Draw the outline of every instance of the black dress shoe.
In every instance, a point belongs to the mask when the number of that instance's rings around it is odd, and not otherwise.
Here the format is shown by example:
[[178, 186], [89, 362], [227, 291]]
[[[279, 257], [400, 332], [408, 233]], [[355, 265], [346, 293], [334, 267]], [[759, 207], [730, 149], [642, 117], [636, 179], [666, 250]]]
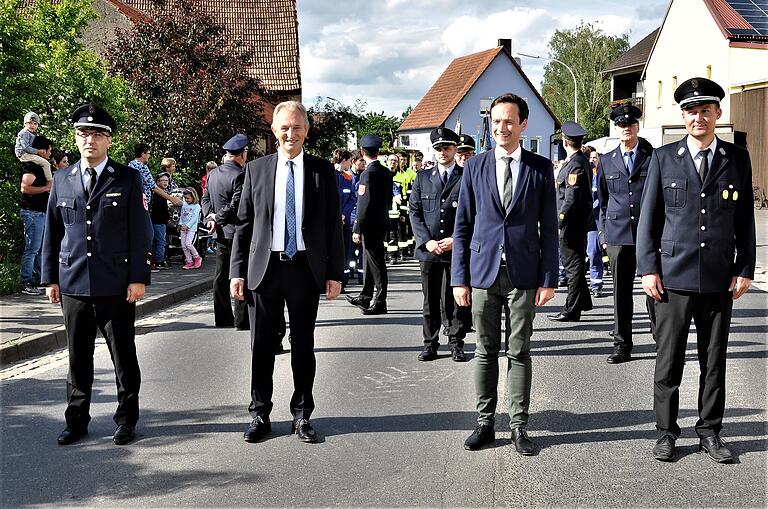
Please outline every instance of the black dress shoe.
[[256, 416], [251, 422], [243, 437], [246, 442], [254, 443], [259, 441], [271, 432], [271, 425], [268, 417]]
[[453, 361], [458, 362], [465, 362], [467, 359], [465, 352], [464, 352], [462, 347], [455, 347], [451, 349], [452, 359]]
[[125, 445], [133, 441], [135, 437], [135, 427], [123, 424], [122, 424], [117, 427], [115, 432], [113, 436], [113, 440], [114, 444], [119, 445]]
[[530, 440], [525, 429], [520, 427], [512, 428], [511, 438], [516, 450], [519, 454], [529, 456], [534, 454], [535, 450], [535, 446], [534, 442]]
[[717, 434], [713, 436], [700, 438], [700, 450], [708, 455], [709, 458], [718, 463], [729, 463], [733, 462], [733, 456], [731, 452], [724, 444], [721, 438]]
[[308, 443], [313, 443], [317, 441], [317, 434], [307, 419], [300, 418], [294, 421], [292, 428], [292, 433], [296, 434], [301, 441]]
[[605, 361], [610, 364], [618, 364], [630, 361], [631, 359], [631, 355], [628, 351], [620, 349], [615, 349], [613, 353]]
[[423, 351], [419, 354], [418, 359], [420, 361], [430, 361], [434, 360], [438, 358], [437, 352], [437, 348], [430, 345], [426, 345]]
[[559, 279], [558, 282], [558, 287], [567, 287], [568, 285], [567, 279]]
[[351, 295], [346, 295], [346, 300], [351, 304], [363, 310], [369, 309], [371, 300], [372, 299], [361, 296], [352, 297]]
[[375, 303], [366, 309], [363, 309], [363, 315], [376, 315], [387, 314], [387, 307], [386, 303]]
[[57, 438], [58, 445], [69, 445], [78, 441], [87, 434], [87, 428], [82, 428], [76, 427], [66, 426]]
[[603, 294], [601, 290], [596, 289], [592, 291], [592, 296], [596, 298], [602, 298], [603, 296]]
[[478, 424], [472, 434], [465, 440], [464, 447], [467, 450], [477, 450], [485, 446], [495, 442], [495, 432], [492, 424]]
[[668, 462], [673, 460], [675, 456], [675, 442], [677, 437], [670, 433], [666, 433], [658, 439], [653, 449], [653, 454], [654, 458], [660, 461]]
[[548, 315], [548, 318], [553, 321], [562, 322], [578, 322], [580, 319], [580, 314], [568, 315], [564, 314], [562, 312], [552, 315]]

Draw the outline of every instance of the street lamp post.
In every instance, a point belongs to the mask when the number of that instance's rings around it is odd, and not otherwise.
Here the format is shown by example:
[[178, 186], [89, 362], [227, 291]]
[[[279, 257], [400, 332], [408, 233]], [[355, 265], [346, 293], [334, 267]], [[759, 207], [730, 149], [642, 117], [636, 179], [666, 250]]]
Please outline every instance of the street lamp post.
[[570, 73], [573, 79], [574, 89], [574, 121], [578, 123], [578, 100], [577, 83], [574, 72], [568, 65], [561, 61], [557, 59], [549, 57], [544, 57], [526, 54], [522, 53], [518, 53], [518, 55], [530, 58], [539, 59], [545, 59], [553, 61], [558, 63], [564, 66]]

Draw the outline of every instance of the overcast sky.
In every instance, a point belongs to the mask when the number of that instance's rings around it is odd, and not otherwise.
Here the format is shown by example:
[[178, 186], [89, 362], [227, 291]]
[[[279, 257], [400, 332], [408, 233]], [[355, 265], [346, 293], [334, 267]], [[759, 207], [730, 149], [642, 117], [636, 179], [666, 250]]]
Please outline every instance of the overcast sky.
[[[481, 3], [462, 0], [381, 0], [377, 2], [338, 0], [333, 1], [297, 0], [298, 11], [303, 99], [308, 105], [314, 104], [317, 96], [330, 96], [350, 105], [358, 98], [364, 99], [372, 111], [384, 111], [390, 115], [400, 115], [408, 105], [414, 106], [454, 58], [495, 47], [499, 38], [512, 39], [512, 50], [546, 57], [548, 41], [555, 30], [574, 28], [583, 20], [596, 22], [609, 35], [629, 34], [630, 44], [635, 44], [661, 24], [668, 2], [664, 0], [627, 1], [587, 0], [572, 3], [574, 7], [563, 7], [564, 1], [540, 0], [534, 3], [511, 0], [487, 0]], [[536, 87], [540, 86], [545, 61], [523, 58], [522, 67]]]

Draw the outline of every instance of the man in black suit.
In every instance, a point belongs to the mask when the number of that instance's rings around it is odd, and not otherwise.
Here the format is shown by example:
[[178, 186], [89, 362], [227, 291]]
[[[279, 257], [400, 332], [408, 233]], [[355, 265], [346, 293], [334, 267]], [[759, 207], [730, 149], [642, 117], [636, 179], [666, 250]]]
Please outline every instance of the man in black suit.
[[375, 315], [387, 313], [386, 301], [388, 280], [385, 259], [385, 239], [390, 223], [389, 213], [393, 198], [393, 177], [391, 172], [378, 161], [378, 151], [381, 146], [381, 138], [375, 135], [366, 135], [361, 140], [361, 152], [366, 162], [366, 168], [360, 177], [358, 189], [358, 200], [356, 218], [353, 228], [353, 242], [358, 244], [362, 242], [365, 255], [365, 269], [363, 287], [359, 295], [355, 297], [346, 297], [350, 303], [362, 309], [364, 315]]
[[244, 434], [246, 442], [257, 442], [271, 431], [270, 414], [272, 410], [273, 378], [275, 355], [275, 331], [283, 313], [283, 304], [287, 304], [291, 337], [291, 362], [294, 384], [290, 407], [293, 418], [292, 432], [305, 442], [315, 442], [318, 436], [308, 420], [315, 406], [312, 391], [316, 368], [314, 349], [314, 332], [320, 292], [324, 290], [328, 301], [336, 298], [341, 290], [344, 264], [342, 225], [335, 169], [331, 163], [305, 153], [303, 149], [309, 126], [305, 107], [295, 100], [276, 105], [271, 128], [279, 144], [278, 152], [252, 161], [247, 165], [233, 242], [230, 272], [232, 295], [238, 300], [247, 302], [251, 326], [251, 402], [248, 409], [253, 420]]
[[588, 160], [580, 150], [586, 131], [576, 122], [565, 122], [562, 127], [563, 145], [568, 155], [557, 176], [557, 200], [559, 215], [559, 246], [567, 280], [567, 294], [565, 304], [559, 313], [547, 316], [550, 320], [562, 322], [579, 321], [582, 312], [593, 309], [590, 291], [586, 279], [585, 269], [586, 249], [586, 237], [590, 222], [594, 222], [592, 214], [591, 179], [592, 174]]
[[81, 161], [55, 173], [47, 209], [42, 261], [42, 280], [50, 303], [61, 303], [68, 342], [69, 370], [67, 389], [68, 406], [65, 412], [66, 426], [57, 439], [60, 446], [76, 442], [87, 433], [93, 380], [93, 358], [97, 328], [103, 333], [114, 364], [117, 386], [118, 408], [113, 417], [117, 427], [113, 437], [114, 444], [123, 445], [133, 441], [139, 416], [140, 371], [135, 346], [135, 303], [143, 297], [150, 280], [150, 268], [148, 259], [150, 222], [141, 176], [138, 171], [113, 161], [107, 154], [117, 124], [108, 113], [96, 105], [85, 104], [71, 114]]
[[639, 121], [643, 111], [632, 105], [621, 105], [611, 111], [610, 118], [620, 130], [620, 145], [600, 158], [598, 165], [597, 186], [598, 200], [600, 205], [598, 235], [600, 244], [608, 252], [614, 284], [614, 328], [613, 333], [614, 351], [607, 359], [608, 364], [619, 364], [630, 360], [633, 346], [632, 329], [633, 307], [633, 291], [636, 272], [636, 254], [635, 245], [640, 214], [640, 206], [653, 148], [646, 140], [638, 137]]
[[637, 265], [644, 291], [655, 300], [657, 353], [654, 380], [654, 407], [658, 437], [652, 453], [658, 461], [672, 461], [675, 456], [675, 442], [681, 431], [678, 425], [679, 396], [691, 319], [695, 322], [699, 365], [698, 418], [695, 428], [700, 440], [700, 448], [719, 464], [733, 462], [733, 455], [720, 438], [725, 404], [726, 353], [733, 302], [747, 291], [754, 277], [756, 246], [751, 164], [748, 151], [715, 137], [716, 121], [721, 117], [720, 101], [726, 94], [716, 82], [703, 78], [692, 78], [681, 84], [673, 94], [682, 110], [682, 119], [688, 134], [681, 140], [656, 149], [652, 155], [643, 197], [637, 235]]
[[423, 299], [423, 327], [424, 349], [417, 358], [422, 361], [436, 360], [441, 325], [445, 316], [449, 345], [453, 360], [459, 362], [467, 361], [463, 349], [466, 332], [471, 323], [471, 310], [469, 306], [457, 306], [454, 300], [451, 284], [451, 253], [453, 246], [453, 232], [463, 168], [455, 162], [456, 149], [460, 137], [449, 129], [440, 127], [433, 130], [430, 135], [432, 145], [436, 152], [437, 166], [434, 170], [417, 173], [409, 203], [411, 224], [416, 238], [415, 256], [420, 262]]
[[249, 139], [243, 134], [236, 134], [221, 147], [225, 152], [223, 164], [209, 173], [206, 188], [201, 201], [203, 216], [211, 233], [216, 233], [217, 248], [214, 281], [214, 320], [217, 327], [234, 327], [239, 330], [249, 330], [247, 307], [244, 301], [236, 300], [233, 314], [229, 288], [229, 273], [232, 244], [244, 177], [244, 166], [247, 160]]

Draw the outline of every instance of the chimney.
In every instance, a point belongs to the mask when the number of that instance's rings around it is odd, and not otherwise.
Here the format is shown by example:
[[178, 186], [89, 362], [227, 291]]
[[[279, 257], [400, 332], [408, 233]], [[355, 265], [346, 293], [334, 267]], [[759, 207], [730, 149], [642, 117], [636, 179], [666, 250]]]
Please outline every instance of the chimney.
[[496, 45], [501, 47], [506, 51], [508, 55], [512, 56], [511, 45], [511, 39], [498, 39], [498, 44]]

